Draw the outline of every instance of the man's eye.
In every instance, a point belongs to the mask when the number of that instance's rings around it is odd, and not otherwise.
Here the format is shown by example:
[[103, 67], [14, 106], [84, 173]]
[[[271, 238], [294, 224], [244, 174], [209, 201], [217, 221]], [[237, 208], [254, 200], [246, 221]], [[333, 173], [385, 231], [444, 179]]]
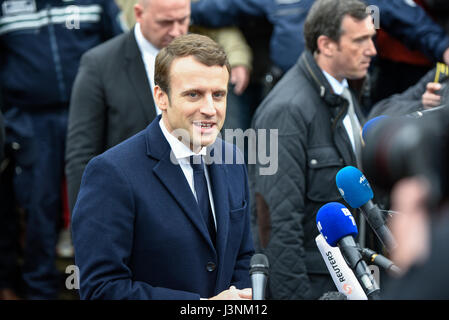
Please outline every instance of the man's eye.
[[218, 93], [214, 93], [214, 97], [217, 98], [222, 98], [226, 95], [225, 94], [224, 92], [216, 92]]
[[166, 27], [170, 26], [173, 22], [171, 21], [159, 21], [158, 23], [160, 27]]
[[189, 97], [194, 98], [198, 96], [199, 95], [195, 92], [190, 92], [188, 95]]

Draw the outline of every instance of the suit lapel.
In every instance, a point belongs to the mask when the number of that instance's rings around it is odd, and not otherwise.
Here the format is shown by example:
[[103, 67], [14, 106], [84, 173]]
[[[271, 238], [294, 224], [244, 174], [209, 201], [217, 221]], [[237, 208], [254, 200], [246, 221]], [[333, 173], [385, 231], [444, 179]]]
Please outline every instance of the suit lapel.
[[155, 104], [153, 98], [144, 63], [134, 35], [134, 29], [131, 29], [127, 38], [125, 46], [126, 53], [126, 72], [130, 82], [135, 90], [135, 94], [140, 102], [140, 106], [143, 110], [148, 122], [151, 122], [156, 116]]
[[214, 201], [214, 206], [217, 224], [217, 237], [216, 241], [217, 249], [220, 254], [224, 252], [226, 248], [227, 238], [229, 227], [229, 202], [228, 187], [226, 181], [226, 171], [223, 165], [215, 164], [211, 164], [209, 168], [210, 177], [212, 189], [212, 194]]
[[146, 135], [147, 143], [147, 154], [160, 161], [153, 167], [153, 171], [158, 178], [185, 213], [204, 238], [207, 243], [213, 248], [213, 244], [210, 238], [209, 233], [199, 211], [199, 208], [193, 194], [181, 168], [178, 164], [173, 163], [171, 157], [171, 149], [160, 128], [159, 123], [160, 115], [148, 126]]
[[[209, 166], [209, 173], [214, 204], [215, 213], [217, 224], [217, 230], [216, 247], [219, 267], [218, 270], [224, 270], [225, 260], [224, 262], [225, 253], [228, 242], [230, 210], [229, 201], [229, 194], [227, 181], [227, 170], [225, 164], [219, 164], [206, 160], [206, 163], [211, 163]], [[214, 149], [218, 148], [222, 148], [222, 141], [218, 139], [209, 150], [207, 154], [213, 158]], [[217, 284], [221, 279], [221, 273], [217, 275]]]

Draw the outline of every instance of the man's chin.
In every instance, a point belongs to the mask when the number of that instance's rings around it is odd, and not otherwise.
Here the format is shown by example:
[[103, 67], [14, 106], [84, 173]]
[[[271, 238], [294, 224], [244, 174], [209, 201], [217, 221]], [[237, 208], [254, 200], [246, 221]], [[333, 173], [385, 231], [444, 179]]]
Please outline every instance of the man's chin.
[[202, 147], [206, 147], [212, 144], [216, 141], [218, 133], [214, 133], [212, 134], [202, 135], [196, 139], [195, 138], [193, 139], [195, 147], [196, 146], [201, 146], [200, 150]]
[[363, 71], [356, 73], [355, 73], [346, 77], [346, 79], [351, 80], [360, 80], [366, 77], [366, 76], [368, 72], [368, 70], [364, 71]]

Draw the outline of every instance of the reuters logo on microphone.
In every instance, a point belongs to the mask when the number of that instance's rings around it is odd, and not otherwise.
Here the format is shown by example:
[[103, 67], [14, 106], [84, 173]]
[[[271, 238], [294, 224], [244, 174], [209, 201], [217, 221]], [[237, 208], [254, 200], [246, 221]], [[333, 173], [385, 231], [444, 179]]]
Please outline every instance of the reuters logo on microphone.
[[351, 294], [353, 290], [351, 285], [347, 284], [344, 284], [343, 286], [343, 290], [345, 293], [345, 294], [349, 295]]

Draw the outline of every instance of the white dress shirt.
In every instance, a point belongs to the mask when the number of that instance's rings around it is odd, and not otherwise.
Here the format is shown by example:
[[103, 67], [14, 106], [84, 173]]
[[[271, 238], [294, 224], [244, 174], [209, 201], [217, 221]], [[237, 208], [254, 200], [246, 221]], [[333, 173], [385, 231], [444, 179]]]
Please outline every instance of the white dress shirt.
[[[348, 83], [346, 79], [345, 79], [341, 82], [340, 82], [328, 73], [326, 71], [322, 70], [322, 71], [332, 88], [335, 94], [340, 95], [342, 95], [344, 88], [348, 88]], [[343, 123], [348, 135], [351, 142], [352, 147], [355, 153], [355, 145], [353, 133], [353, 129], [351, 125], [351, 121], [348, 114], [346, 114], [343, 120]], [[356, 130], [359, 130], [359, 128], [356, 128]], [[360, 123], [359, 122], [359, 126], [360, 128]]]
[[[159, 124], [163, 134], [167, 140], [175, 157], [177, 160], [181, 168], [195, 198], [197, 198], [194, 186], [194, 181], [193, 170], [190, 164], [190, 156], [200, 155], [205, 156], [206, 154], [206, 147], [203, 147], [198, 154], [195, 153], [183, 143], [180, 141], [167, 130], [163, 121], [161, 117]], [[205, 173], [212, 212], [214, 219], [215, 227], [216, 229], [216, 221], [215, 212], [210, 180], [208, 170], [204, 169]]]
[[[155, 60], [159, 50], [150, 43], [143, 35], [141, 31], [140, 24], [136, 22], [134, 32], [137, 44], [140, 51], [145, 66], [146, 72], [150, 84], [150, 88], [154, 101], [154, 76]], [[161, 114], [161, 110], [157, 107], [155, 102], [156, 115]]]

